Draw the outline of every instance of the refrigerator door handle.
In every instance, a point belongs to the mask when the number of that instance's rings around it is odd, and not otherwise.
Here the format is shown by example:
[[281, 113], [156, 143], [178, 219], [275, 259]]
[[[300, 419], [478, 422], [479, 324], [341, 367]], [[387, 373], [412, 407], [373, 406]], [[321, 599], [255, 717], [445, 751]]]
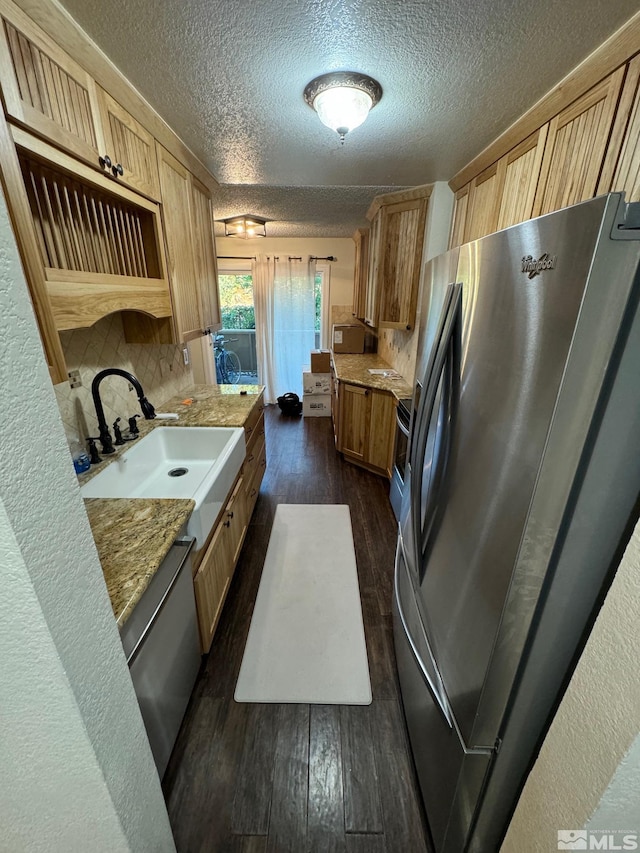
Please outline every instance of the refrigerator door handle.
[[[416, 427], [414, 445], [411, 508], [413, 514], [414, 548], [415, 564], [422, 582], [425, 570], [424, 556], [437, 508], [437, 498], [441, 491], [449, 449], [451, 426], [457, 410], [460, 380], [460, 343], [462, 292], [462, 283], [449, 284], [449, 297], [446, 304], [437, 351], [433, 360]], [[450, 380], [445, 388], [447, 412], [443, 447], [436, 460], [435, 470], [431, 472], [429, 485], [425, 501], [426, 506], [423, 526], [422, 513], [422, 482], [424, 471], [425, 454], [430, 424], [442, 376], [447, 367], [450, 371]]]
[[453, 729], [454, 725], [451, 716], [446, 700], [442, 692], [438, 690], [421, 657], [408, 627], [407, 621], [403, 609], [399, 587], [399, 579], [400, 561], [396, 559], [394, 578], [394, 593], [401, 625], [414, 658], [424, 681], [436, 706], [439, 710], [445, 722], [449, 728]]

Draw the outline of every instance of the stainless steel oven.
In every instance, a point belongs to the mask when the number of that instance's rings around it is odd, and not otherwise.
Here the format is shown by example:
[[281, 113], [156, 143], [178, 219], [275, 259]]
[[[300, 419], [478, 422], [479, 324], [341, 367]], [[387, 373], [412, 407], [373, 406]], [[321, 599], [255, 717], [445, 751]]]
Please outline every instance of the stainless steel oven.
[[399, 520], [408, 447], [411, 410], [412, 399], [400, 399], [396, 411], [396, 432], [394, 458], [390, 490], [390, 501], [397, 519]]

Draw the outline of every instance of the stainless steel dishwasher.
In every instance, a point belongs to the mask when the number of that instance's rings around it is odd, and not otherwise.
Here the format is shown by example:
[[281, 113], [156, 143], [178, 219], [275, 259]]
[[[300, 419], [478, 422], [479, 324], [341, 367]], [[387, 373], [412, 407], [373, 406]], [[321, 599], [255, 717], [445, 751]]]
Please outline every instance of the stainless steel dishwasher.
[[200, 651], [190, 555], [195, 539], [177, 539], [174, 543], [121, 632], [121, 638], [144, 722], [159, 775], [163, 777], [200, 667]]

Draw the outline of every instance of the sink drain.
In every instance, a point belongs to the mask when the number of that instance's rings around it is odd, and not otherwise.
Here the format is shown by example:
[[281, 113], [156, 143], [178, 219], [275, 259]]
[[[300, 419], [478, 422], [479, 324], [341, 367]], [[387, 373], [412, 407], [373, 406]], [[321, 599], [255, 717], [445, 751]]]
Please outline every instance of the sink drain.
[[172, 469], [168, 472], [168, 476], [173, 477], [180, 477], [188, 473], [188, 468], [183, 467], [180, 467]]

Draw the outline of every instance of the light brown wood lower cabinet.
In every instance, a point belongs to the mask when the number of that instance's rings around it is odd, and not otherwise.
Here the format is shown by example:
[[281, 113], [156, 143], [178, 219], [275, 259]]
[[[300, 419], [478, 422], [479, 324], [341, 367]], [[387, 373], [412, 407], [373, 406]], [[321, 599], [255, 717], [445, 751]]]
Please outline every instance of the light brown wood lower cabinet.
[[[209, 652], [235, 567], [238, 561], [266, 468], [266, 445], [262, 397], [260, 397], [245, 424], [246, 455], [242, 468], [212, 536], [198, 566], [194, 581], [194, 586], [198, 616], [202, 654]], [[196, 565], [199, 555], [195, 554]]]
[[241, 475], [237, 481], [231, 497], [227, 504], [196, 574], [194, 584], [200, 632], [202, 653], [208, 653], [230, 582], [246, 533], [247, 525], [244, 477]]
[[390, 392], [348, 384], [342, 382], [339, 386], [338, 404], [339, 408], [339, 428], [337, 448], [347, 459], [390, 478], [395, 434], [395, 413], [396, 401]]

